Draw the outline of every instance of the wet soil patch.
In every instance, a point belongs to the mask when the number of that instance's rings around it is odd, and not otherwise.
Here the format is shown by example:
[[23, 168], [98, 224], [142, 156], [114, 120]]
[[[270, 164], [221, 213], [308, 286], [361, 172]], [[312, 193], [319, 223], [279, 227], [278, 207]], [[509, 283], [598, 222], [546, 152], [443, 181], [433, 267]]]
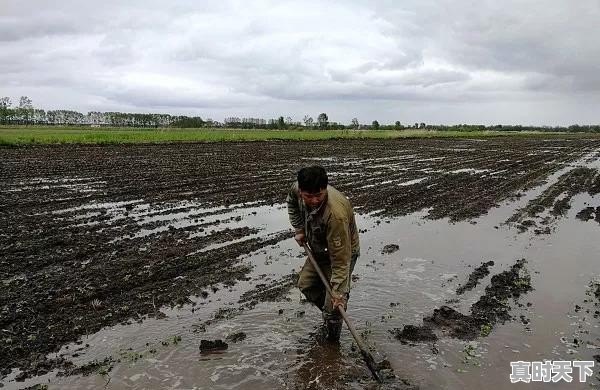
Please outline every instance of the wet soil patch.
[[382, 250], [382, 254], [390, 254], [395, 252], [399, 250], [399, 245], [395, 244], [388, 244], [384, 246]]
[[586, 295], [592, 297], [591, 299], [587, 299], [583, 302], [590, 303], [588, 302], [593, 302], [595, 306], [599, 306], [600, 304], [600, 281], [594, 280], [592, 280], [589, 284], [587, 289], [586, 291]]
[[21, 389], [24, 390], [48, 390], [48, 385], [42, 384], [37, 384], [32, 386], [31, 386]]
[[104, 375], [111, 371], [115, 362], [115, 360], [111, 357], [106, 357], [103, 361], [95, 360], [81, 366], [71, 368], [67, 370], [58, 372], [57, 376], [63, 376], [80, 375], [87, 376], [93, 374], [99, 374]]
[[[3, 222], [0, 231], [0, 378], [18, 367], [25, 375], [38, 375], [66, 364], [60, 358], [40, 363], [38, 358], [59, 350], [61, 346], [108, 326], [142, 320], [149, 316], [161, 317], [160, 307], [190, 304], [189, 296], [197, 296], [200, 305], [215, 284], [231, 285], [246, 278], [251, 268], [240, 263], [240, 256], [290, 238], [287, 232], [265, 237], [254, 237], [258, 230], [243, 225], [243, 215], [233, 219], [241, 225], [223, 230], [222, 208], [281, 204], [299, 167], [317, 163], [326, 166], [332, 184], [347, 194], [359, 212], [384, 217], [404, 215], [427, 208], [430, 218], [448, 218], [453, 222], [481, 216], [493, 206], [543, 182], [547, 176], [600, 146], [597, 139], [506, 138], [485, 140], [453, 139], [347, 140], [306, 142], [194, 143], [127, 145], [55, 145], [0, 149], [0, 211]], [[180, 213], [185, 220], [166, 223], [161, 219]], [[213, 244], [245, 239], [247, 240], [206, 250]], [[464, 149], [474, 149], [465, 159]]]
[[479, 336], [481, 326], [483, 322], [479, 321], [472, 316], [465, 315], [448, 306], [443, 306], [435, 310], [432, 315], [425, 317], [423, 321], [426, 326], [433, 328], [440, 329], [453, 338], [466, 339], [471, 339]]
[[[134, 320], [140, 321], [146, 316], [160, 317], [162, 313], [158, 310], [161, 306], [190, 304], [189, 295], [204, 296], [205, 287], [219, 283], [231, 285], [244, 278], [250, 270], [248, 266], [239, 264], [239, 256], [274, 244], [290, 236], [287, 232], [264, 239], [253, 239], [202, 253], [190, 254], [192, 245], [190, 241], [179, 241], [167, 235], [153, 242], [147, 241], [146, 246], [157, 246], [156, 252], [142, 255], [125, 251], [120, 256], [83, 267], [77, 263], [61, 266], [48, 267], [37, 273], [31, 273], [24, 279], [15, 280], [5, 287], [7, 294], [3, 296], [13, 301], [10, 306], [4, 306], [0, 326], [14, 336], [0, 340], [4, 351], [10, 352], [0, 357], [5, 362], [2, 374], [6, 375], [11, 367], [22, 367], [24, 378], [30, 375], [40, 375], [54, 368], [60, 368], [62, 361], [47, 360], [47, 364], [40, 365], [36, 359], [41, 355], [58, 350], [63, 344], [77, 340], [81, 335], [94, 333], [103, 327]], [[21, 294], [24, 288], [31, 288], [31, 294]], [[243, 228], [240, 233], [243, 237], [247, 233]]]
[[245, 308], [250, 309], [260, 302], [277, 302], [285, 299], [291, 288], [296, 285], [298, 278], [298, 273], [294, 272], [278, 280], [273, 281], [268, 284], [261, 283], [256, 285], [255, 287], [241, 296], [238, 302]]
[[459, 286], [456, 291], [456, 295], [460, 295], [467, 291], [469, 291], [476, 287], [480, 280], [490, 274], [489, 267], [494, 266], [494, 261], [489, 261], [488, 262], [484, 262], [481, 266], [477, 267], [469, 276], [468, 281], [464, 284]]
[[202, 339], [200, 344], [199, 349], [201, 353], [208, 353], [218, 351], [223, 351], [227, 349], [228, 349], [228, 344], [225, 342], [219, 339], [215, 340], [208, 340]]
[[226, 337], [226, 340], [235, 343], [240, 342], [246, 339], [247, 336], [246, 333], [242, 332], [236, 332], [238, 333], [231, 334]]
[[510, 311], [509, 299], [517, 300], [521, 295], [533, 290], [529, 273], [525, 267], [526, 263], [526, 259], [520, 259], [508, 270], [493, 276], [491, 279], [490, 285], [486, 287], [485, 293], [477, 302], [472, 305], [471, 310], [472, 316], [478, 320], [482, 325], [487, 324], [493, 324], [506, 321], [512, 318], [509, 313]]
[[[193, 326], [195, 333], [204, 332], [208, 326], [218, 321], [231, 319], [247, 310], [250, 310], [261, 302], [276, 302], [286, 300], [286, 296], [289, 292], [291, 288], [295, 286], [298, 279], [298, 273], [294, 272], [280, 279], [272, 281], [269, 283], [260, 283], [256, 285], [250, 290], [244, 293], [237, 302], [238, 306], [219, 308], [211, 318]], [[279, 315], [284, 314], [281, 308], [278, 312]]]
[[[593, 328], [597, 327], [598, 319], [600, 319], [600, 281], [596, 280], [592, 280], [587, 286], [585, 293], [586, 297], [580, 304], [575, 304], [569, 317], [576, 321], [577, 326], [570, 337], [561, 336], [560, 340], [567, 350], [571, 352], [578, 349], [583, 348], [588, 350], [592, 348], [600, 349], [600, 339], [596, 337], [590, 337], [595, 333]], [[596, 359], [600, 354], [593, 357]], [[590, 321], [592, 317], [594, 320]]]
[[[532, 200], [523, 208], [519, 210], [506, 221], [509, 223], [516, 223], [519, 230], [523, 232], [532, 227], [538, 225], [530, 218], [539, 218], [544, 212], [548, 211], [548, 215], [539, 222], [545, 226], [554, 219], [565, 216], [571, 207], [571, 199], [576, 195], [587, 192], [591, 195], [597, 193], [597, 183], [600, 179], [600, 173], [596, 169], [584, 167], [579, 167], [571, 170], [560, 176], [557, 181], [540, 194], [539, 196]], [[536, 229], [536, 234], [548, 234], [552, 231], [547, 227], [546, 229]], [[586, 215], [585, 211], [582, 216]]]
[[427, 326], [423, 326], [405, 325], [403, 329], [395, 328], [390, 331], [395, 338], [399, 340], [403, 343], [416, 342], [424, 342], [437, 341], [438, 339], [437, 335], [434, 333], [432, 328]]
[[596, 206], [598, 207], [587, 207], [583, 209], [576, 214], [576, 218], [577, 218], [583, 221], [587, 221], [594, 220], [599, 223], [600, 223], [600, 206]]
[[62, 357], [56, 358], [48, 358], [42, 354], [37, 354], [34, 356], [32, 356], [28, 366], [28, 370], [24, 370], [19, 373], [15, 378], [16, 382], [21, 382], [31, 376], [37, 376], [45, 374], [50, 371], [57, 368], [65, 370], [69, 370], [73, 368], [73, 363], [69, 361]]
[[448, 306], [443, 306], [434, 310], [432, 314], [424, 318], [422, 326], [405, 325], [403, 330], [396, 328], [391, 331], [394, 336], [401, 341], [435, 341], [438, 337], [433, 331], [438, 330], [452, 338], [457, 338], [463, 340], [472, 340], [482, 336], [487, 336], [495, 325], [513, 319], [510, 313], [510, 299], [516, 300], [523, 294], [532, 290], [530, 276], [525, 267], [526, 259], [519, 260], [508, 270], [492, 276], [490, 283], [486, 288], [484, 294], [471, 307], [469, 315], [463, 314]]

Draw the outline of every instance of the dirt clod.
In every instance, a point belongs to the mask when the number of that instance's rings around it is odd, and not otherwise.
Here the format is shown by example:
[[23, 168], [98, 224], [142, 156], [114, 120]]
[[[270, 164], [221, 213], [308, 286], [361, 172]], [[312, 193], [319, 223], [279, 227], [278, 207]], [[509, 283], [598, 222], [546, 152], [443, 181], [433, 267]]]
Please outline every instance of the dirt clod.
[[435, 341], [439, 339], [433, 332], [432, 328], [424, 326], [405, 325], [403, 329], [395, 328], [390, 331], [396, 339], [400, 340], [402, 343], [417, 342], [424, 342]]
[[388, 244], [384, 246], [382, 250], [382, 254], [390, 254], [395, 252], [399, 250], [399, 245], [395, 244]]
[[115, 360], [111, 357], [107, 357], [101, 361], [95, 360], [81, 366], [72, 368], [58, 373], [57, 376], [63, 376], [80, 375], [87, 376], [93, 374], [105, 374], [111, 371], [115, 362]]
[[226, 338], [226, 340], [235, 343], [242, 341], [247, 337], [246, 333], [242, 332], [239, 332], [228, 335]]
[[228, 349], [228, 344], [223, 341], [219, 339], [213, 341], [209, 340], [206, 340], [202, 339], [199, 348], [201, 353], [217, 351], [222, 351]]
[[489, 267], [494, 266], [494, 261], [489, 261], [488, 262], [484, 262], [481, 266], [477, 267], [469, 276], [468, 280], [465, 284], [458, 287], [456, 291], [457, 295], [462, 295], [465, 291], [469, 291], [476, 287], [479, 281], [485, 277], [490, 274]]

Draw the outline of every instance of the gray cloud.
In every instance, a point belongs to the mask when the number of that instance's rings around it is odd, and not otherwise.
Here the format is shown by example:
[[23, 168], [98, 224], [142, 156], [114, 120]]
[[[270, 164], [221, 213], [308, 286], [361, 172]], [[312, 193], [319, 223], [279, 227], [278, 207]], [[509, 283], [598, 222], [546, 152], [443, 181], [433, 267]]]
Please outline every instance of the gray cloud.
[[348, 123], [354, 115], [363, 121], [453, 123], [459, 122], [498, 123], [568, 124], [578, 122], [599, 122], [599, 118], [589, 107], [600, 100], [600, 47], [596, 41], [600, 4], [596, 0], [562, 1], [452, 1], [448, 0], [378, 1], [285, 2], [279, 1], [160, 2], [155, 0], [122, 2], [115, 0], [95, 3], [72, 0], [54, 2], [5, 0], [0, 18], [0, 93], [14, 98], [27, 93], [37, 105], [48, 109], [166, 111], [173, 113], [193, 113], [220, 119], [219, 115], [275, 116], [290, 115], [298, 120], [304, 115], [327, 111], [332, 119]]

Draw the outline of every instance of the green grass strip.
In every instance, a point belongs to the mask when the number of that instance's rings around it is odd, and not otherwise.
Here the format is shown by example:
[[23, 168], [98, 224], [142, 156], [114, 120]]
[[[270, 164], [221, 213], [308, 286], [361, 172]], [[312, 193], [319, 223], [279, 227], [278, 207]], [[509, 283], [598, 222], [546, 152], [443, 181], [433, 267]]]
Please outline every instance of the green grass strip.
[[[578, 136], [570, 133], [530, 132], [487, 131], [462, 132], [458, 131], [412, 130], [387, 130], [383, 131], [369, 130], [257, 130], [235, 129], [135, 129], [113, 128], [88, 128], [38, 127], [0, 127], [0, 145], [11, 146], [42, 144], [106, 144], [139, 143], [192, 142], [247, 141], [278, 140], [317, 140], [340, 139], [368, 139], [415, 138], [430, 138], [434, 137], [455, 138], [473, 138], [507, 136], [548, 136], [559, 135]], [[583, 133], [589, 137], [593, 134]]]

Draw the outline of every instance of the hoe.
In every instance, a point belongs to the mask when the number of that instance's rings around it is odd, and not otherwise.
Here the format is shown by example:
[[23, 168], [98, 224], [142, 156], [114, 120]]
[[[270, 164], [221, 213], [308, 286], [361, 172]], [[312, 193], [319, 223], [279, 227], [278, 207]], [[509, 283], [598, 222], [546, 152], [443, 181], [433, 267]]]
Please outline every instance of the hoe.
[[[373, 377], [377, 382], [382, 383], [382, 380], [377, 371], [377, 366], [372, 355], [367, 349], [365, 345], [355, 329], [343, 308], [338, 306], [338, 309], [357, 345], [360, 350], [361, 354]], [[309, 244], [305, 243], [304, 248], [311, 263], [316, 270], [322, 282], [325, 286], [331, 297], [332, 293], [330, 285], [315, 259]]]

